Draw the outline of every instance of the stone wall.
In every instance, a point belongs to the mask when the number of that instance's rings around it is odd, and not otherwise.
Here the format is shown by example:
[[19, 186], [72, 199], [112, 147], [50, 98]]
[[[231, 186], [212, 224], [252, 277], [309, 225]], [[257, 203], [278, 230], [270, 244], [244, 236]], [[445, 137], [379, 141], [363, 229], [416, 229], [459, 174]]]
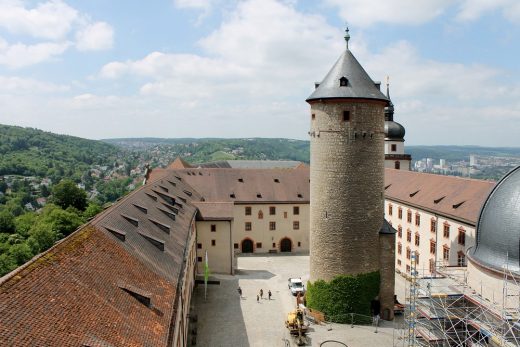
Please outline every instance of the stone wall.
[[[311, 280], [323, 279], [329, 281], [336, 275], [366, 273], [379, 270], [379, 231], [382, 225], [383, 210], [384, 158], [384, 101], [348, 99], [348, 100], [311, 101], [311, 158], [310, 189], [311, 198], [310, 243], [310, 260]], [[344, 111], [350, 111], [350, 121], [344, 121]]]
[[395, 269], [394, 265], [395, 257], [395, 234], [380, 234], [380, 279], [380, 288], [379, 295], [381, 306], [381, 319], [392, 320], [394, 316], [394, 310], [395, 276]]

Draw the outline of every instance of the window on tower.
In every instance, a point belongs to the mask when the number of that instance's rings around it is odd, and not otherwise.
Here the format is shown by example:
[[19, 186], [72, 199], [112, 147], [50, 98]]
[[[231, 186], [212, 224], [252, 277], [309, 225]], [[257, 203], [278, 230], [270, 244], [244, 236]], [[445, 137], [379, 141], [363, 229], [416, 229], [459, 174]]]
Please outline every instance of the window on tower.
[[343, 121], [346, 122], [350, 121], [350, 111], [343, 111]]
[[396, 144], [391, 144], [391, 150], [392, 152], [396, 152], [397, 148], [395, 147], [397, 147]]
[[340, 86], [342, 87], [346, 87], [348, 84], [348, 79], [345, 77], [341, 77], [340, 80]]

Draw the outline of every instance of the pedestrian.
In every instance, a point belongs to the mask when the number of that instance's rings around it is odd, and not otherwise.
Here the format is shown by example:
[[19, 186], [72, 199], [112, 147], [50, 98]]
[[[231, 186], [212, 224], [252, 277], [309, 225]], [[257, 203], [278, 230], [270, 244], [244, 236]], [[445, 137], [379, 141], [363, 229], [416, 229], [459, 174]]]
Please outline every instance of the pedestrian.
[[260, 289], [260, 293], [259, 291], [260, 295], [260, 298], [263, 299], [263, 289]]
[[268, 297], [270, 301], [271, 299], [272, 294], [270, 290], [268, 290]]
[[258, 294], [257, 295], [257, 303], [259, 303], [260, 298]]
[[240, 286], [239, 286], [237, 290], [239, 294], [240, 298], [242, 298], [242, 290]]
[[380, 303], [379, 298], [377, 295], [371, 302], [370, 307], [373, 318], [373, 322], [377, 327], [380, 316]]

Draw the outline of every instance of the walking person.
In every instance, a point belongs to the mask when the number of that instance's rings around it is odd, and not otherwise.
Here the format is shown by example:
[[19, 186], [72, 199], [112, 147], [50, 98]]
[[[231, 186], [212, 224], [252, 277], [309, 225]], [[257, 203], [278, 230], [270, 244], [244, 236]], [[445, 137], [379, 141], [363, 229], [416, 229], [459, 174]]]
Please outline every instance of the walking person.
[[260, 289], [259, 295], [260, 293], [260, 298], [263, 299], [263, 289]]
[[237, 290], [239, 294], [240, 298], [242, 298], [242, 290], [240, 286], [239, 286]]
[[271, 300], [271, 298], [272, 294], [270, 290], [268, 290], [268, 299]]
[[377, 295], [371, 302], [370, 307], [373, 318], [373, 323], [377, 328], [379, 320], [380, 316], [380, 303], [379, 298]]
[[260, 298], [258, 294], [257, 295], [257, 303], [259, 303]]

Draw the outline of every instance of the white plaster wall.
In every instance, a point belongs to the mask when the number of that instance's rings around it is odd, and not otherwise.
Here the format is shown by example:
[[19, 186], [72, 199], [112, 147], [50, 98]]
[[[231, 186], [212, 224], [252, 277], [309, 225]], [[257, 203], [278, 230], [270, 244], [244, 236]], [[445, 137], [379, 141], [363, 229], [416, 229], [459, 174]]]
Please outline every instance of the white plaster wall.
[[[410, 259], [406, 259], [406, 250], [408, 246], [412, 252], [419, 251], [419, 262], [416, 266], [420, 276], [430, 276], [429, 265], [430, 259], [438, 263], [436, 264], [444, 263], [448, 266], [457, 266], [457, 257], [459, 251], [465, 251], [470, 247], [475, 246], [475, 227], [471, 225], [462, 223], [450, 218], [439, 216], [433, 213], [413, 207], [394, 201], [385, 199], [385, 217], [397, 231], [400, 225], [402, 228], [402, 237], [396, 236], [396, 256], [395, 265], [397, 270], [406, 273], [406, 265], [410, 265]], [[463, 227], [466, 232], [465, 245], [458, 245], [458, 231], [459, 227]], [[443, 246], [446, 245], [450, 248], [449, 259], [448, 263], [443, 262]], [[444, 222], [450, 223], [450, 234], [449, 238], [444, 238], [443, 227]], [[434, 254], [430, 252], [430, 240], [436, 241], [436, 251]], [[436, 219], [436, 231], [432, 233], [430, 229], [432, 219]], [[415, 225], [415, 221], [416, 212], [420, 214], [420, 226]], [[408, 209], [412, 212], [412, 222], [408, 223], [407, 216]], [[415, 245], [415, 233], [419, 233], [420, 241], [418, 246]], [[412, 234], [411, 241], [407, 241], [407, 230], [411, 230]], [[402, 219], [398, 219], [398, 210], [400, 206], [403, 212]], [[402, 243], [402, 253], [398, 254], [398, 244]], [[391, 216], [389, 214], [389, 205], [393, 206], [393, 212]], [[401, 260], [401, 265], [398, 264], [398, 260]]]
[[[303, 203], [301, 204], [266, 204], [234, 205], [234, 212], [233, 243], [238, 243], [239, 249], [234, 252], [240, 252], [242, 240], [249, 238], [254, 242], [254, 253], [267, 253], [271, 250], [280, 251], [280, 241], [286, 237], [292, 240], [292, 252], [309, 252], [309, 203]], [[251, 222], [252, 227], [252, 231], [245, 231], [245, 222]], [[269, 215], [269, 206], [274, 206], [276, 209], [276, 215]], [[245, 206], [251, 207], [252, 212], [250, 216], [245, 215]], [[269, 230], [270, 221], [276, 222], [276, 230]], [[293, 230], [293, 221], [299, 221], [299, 230]], [[299, 214], [294, 216], [293, 212], [293, 206], [299, 206]], [[263, 211], [263, 219], [258, 218], [258, 211]], [[257, 243], [262, 243], [262, 247], [257, 249]]]
[[[229, 221], [196, 221], [197, 233], [197, 245], [201, 244], [201, 248], [197, 248], [197, 257], [203, 261], [198, 261], [198, 265], [197, 269], [198, 273], [203, 273], [204, 269], [205, 255], [205, 251], [208, 250], [208, 262], [211, 273], [220, 273], [231, 274], [232, 270], [232, 242], [231, 238], [232, 226], [233, 223]], [[211, 233], [211, 225], [216, 225], [216, 231]], [[215, 246], [212, 247], [211, 240], [215, 240]]]
[[[510, 281], [504, 281], [504, 274], [497, 273], [484, 269], [468, 260], [467, 273], [468, 284], [476, 293], [481, 294], [483, 298], [500, 307], [512, 308], [517, 309], [518, 307], [519, 287]], [[507, 296], [502, 295], [507, 289]]]
[[[411, 168], [411, 161], [409, 160], [396, 160], [400, 162], [400, 170], [408, 170], [408, 172]], [[385, 158], [384, 167], [387, 168], [395, 169], [395, 161], [397, 161], [393, 159], [389, 160], [386, 160]]]
[[[384, 145], [384, 153], [387, 154], [405, 154], [404, 149], [404, 142], [398, 141], [389, 141], [385, 140]], [[391, 151], [391, 145], [394, 144], [396, 145], [396, 151]]]

